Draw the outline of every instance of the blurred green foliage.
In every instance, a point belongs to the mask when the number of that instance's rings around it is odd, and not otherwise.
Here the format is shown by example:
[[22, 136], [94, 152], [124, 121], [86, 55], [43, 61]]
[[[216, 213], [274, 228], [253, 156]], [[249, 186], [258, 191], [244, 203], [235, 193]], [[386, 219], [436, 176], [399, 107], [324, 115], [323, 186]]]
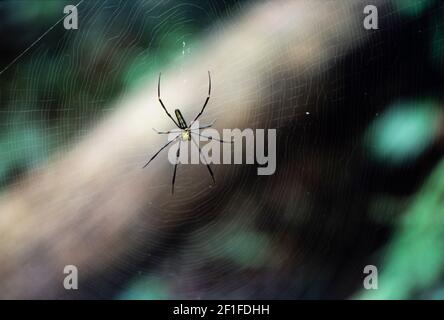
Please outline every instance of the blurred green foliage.
[[424, 11], [432, 6], [435, 2], [435, 0], [392, 0], [392, 1], [394, 5], [403, 15], [411, 17], [416, 17], [424, 13]]
[[382, 268], [380, 268], [379, 285], [379, 290], [369, 290], [362, 292], [359, 298], [366, 299], [409, 299], [422, 292], [422, 298], [442, 298], [439, 289], [434, 295], [424, 296], [424, 292], [434, 287], [444, 274], [444, 161], [441, 162], [412, 201], [411, 205], [401, 217], [395, 234], [385, 251]]
[[171, 298], [171, 290], [169, 282], [167, 280], [155, 275], [148, 276], [144, 276], [136, 277], [127, 287], [121, 294], [116, 297], [117, 299], [122, 300], [165, 300]]
[[243, 268], [251, 267], [252, 268], [259, 267], [265, 265], [270, 252], [270, 242], [266, 234], [261, 233], [254, 230], [249, 230], [244, 228], [241, 230], [225, 230], [219, 233], [215, 233], [213, 237], [208, 242], [206, 246], [207, 256], [216, 259], [227, 259], [232, 262]]
[[[442, 159], [417, 193], [407, 199], [385, 196], [379, 197], [371, 210], [378, 222], [387, 221], [395, 226], [395, 234], [382, 251], [378, 290], [363, 290], [355, 297], [362, 299], [407, 299], [411, 298], [442, 299], [444, 295], [441, 282], [444, 274], [444, 216], [443, 212], [444, 178], [444, 163]], [[411, 99], [391, 106], [368, 128], [365, 138], [365, 144], [372, 157], [384, 165], [390, 167], [411, 164], [441, 138], [443, 117], [441, 104], [432, 99]], [[431, 27], [427, 34], [429, 40], [432, 65], [441, 69], [444, 65], [444, 7], [442, 6], [432, 12]], [[403, 15], [413, 18], [427, 14], [427, 10], [438, 3], [437, 1], [395, 0], [393, 2]], [[391, 211], [392, 217], [378, 215], [378, 211], [386, 213]]]
[[375, 120], [373, 124], [368, 129], [365, 143], [370, 151], [372, 157], [386, 165], [395, 166], [413, 161], [423, 153], [435, 140], [440, 130], [441, 119], [441, 110], [436, 103], [427, 101], [421, 102], [410, 101], [405, 103], [399, 103], [392, 106]]
[[26, 123], [26, 118], [22, 117], [16, 116], [6, 133], [0, 137], [0, 178], [7, 177], [10, 168], [18, 167], [19, 168], [33, 167], [34, 166], [46, 158], [45, 150], [48, 150], [51, 146], [46, 145], [49, 142], [44, 139], [45, 135], [41, 126]]
[[444, 69], [444, 22], [443, 24], [444, 18], [444, 9], [442, 6], [439, 10], [439, 14], [435, 18], [433, 22], [433, 28], [431, 44], [431, 55], [434, 63], [438, 68]]

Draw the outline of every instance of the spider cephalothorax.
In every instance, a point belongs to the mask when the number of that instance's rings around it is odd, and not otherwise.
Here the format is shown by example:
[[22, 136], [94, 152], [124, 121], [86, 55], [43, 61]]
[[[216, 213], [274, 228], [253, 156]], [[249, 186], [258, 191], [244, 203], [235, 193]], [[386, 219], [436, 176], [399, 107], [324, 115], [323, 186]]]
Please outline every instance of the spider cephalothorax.
[[209, 70], [208, 72], [209, 84], [208, 95], [201, 110], [190, 124], [188, 126], [180, 110], [176, 108], [175, 113], [177, 121], [170, 114], [163, 103], [160, 94], [160, 84], [161, 74], [159, 74], [158, 85], [158, 99], [162, 107], [167, 115], [173, 122], [180, 131], [175, 131], [171, 130], [162, 132], [155, 130], [158, 134], [164, 134], [177, 133], [177, 136], [160, 148], [143, 167], [144, 168], [164, 149], [173, 142], [179, 140], [179, 146], [176, 155], [176, 162], [174, 166], [174, 171], [172, 181], [172, 193], [174, 193], [174, 186], [178, 162], [180, 155], [181, 143], [191, 141], [197, 146], [199, 153], [204, 160], [214, 184], [215, 180], [214, 175], [210, 166], [203, 155], [202, 155], [200, 147], [193, 137], [195, 135], [209, 139], [227, 143], [233, 143], [233, 141], [229, 141], [229, 142], [213, 138], [206, 136], [194, 131], [196, 129], [202, 129], [211, 127], [214, 122], [208, 125], [196, 128], [192, 128], [193, 123], [195, 123], [202, 114], [210, 98], [211, 90], [211, 76]]
[[181, 133], [181, 137], [182, 141], [187, 142], [185, 141], [190, 141], [191, 139], [191, 131], [189, 130], [185, 130]]

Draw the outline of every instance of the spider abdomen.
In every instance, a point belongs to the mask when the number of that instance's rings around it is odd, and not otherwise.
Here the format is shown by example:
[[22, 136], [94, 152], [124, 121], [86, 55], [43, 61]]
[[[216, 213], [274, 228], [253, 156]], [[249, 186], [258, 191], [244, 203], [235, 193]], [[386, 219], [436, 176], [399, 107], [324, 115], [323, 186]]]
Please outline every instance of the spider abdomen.
[[182, 130], [183, 129], [187, 128], [187, 125], [185, 120], [179, 109], [176, 109], [175, 112], [176, 117], [178, 121], [179, 126]]

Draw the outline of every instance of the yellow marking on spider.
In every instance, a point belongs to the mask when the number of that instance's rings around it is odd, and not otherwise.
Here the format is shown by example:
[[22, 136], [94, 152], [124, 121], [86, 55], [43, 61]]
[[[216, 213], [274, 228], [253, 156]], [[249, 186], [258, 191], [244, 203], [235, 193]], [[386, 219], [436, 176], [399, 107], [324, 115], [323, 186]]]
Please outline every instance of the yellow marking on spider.
[[182, 130], [181, 137], [183, 141], [190, 141], [191, 139], [191, 134], [189, 130], [184, 130], [183, 132]]

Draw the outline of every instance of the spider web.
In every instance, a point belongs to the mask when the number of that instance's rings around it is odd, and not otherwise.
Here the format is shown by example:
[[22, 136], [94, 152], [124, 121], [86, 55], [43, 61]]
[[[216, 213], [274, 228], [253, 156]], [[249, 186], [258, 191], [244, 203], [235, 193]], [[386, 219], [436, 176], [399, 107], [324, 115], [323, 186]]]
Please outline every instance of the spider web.
[[[122, 242], [130, 243], [130, 249], [113, 263], [81, 283], [77, 293], [61, 293], [62, 298], [274, 298], [325, 297], [331, 275], [351, 270], [355, 276], [362, 273], [355, 266], [337, 267], [365, 240], [355, 227], [365, 225], [362, 216], [351, 216], [360, 209], [360, 194], [351, 197], [354, 183], [342, 179], [349, 167], [341, 167], [340, 163], [352, 164], [356, 152], [347, 153], [355, 141], [346, 134], [331, 137], [332, 130], [315, 128], [324, 116], [330, 119], [328, 123], [341, 123], [343, 117], [328, 110], [344, 104], [344, 71], [340, 68], [350, 48], [340, 46], [342, 34], [335, 35], [335, 29], [344, 32], [342, 17], [337, 16], [328, 30], [321, 29], [314, 33], [297, 33], [301, 43], [316, 44], [315, 38], [331, 37], [325, 50], [334, 59], [327, 64], [322, 54], [308, 64], [289, 69], [287, 61], [294, 58], [295, 45], [282, 48], [276, 63], [265, 53], [273, 51], [276, 43], [272, 38], [252, 49], [265, 52], [248, 79], [229, 72], [217, 75], [212, 88], [231, 86], [230, 94], [210, 102], [200, 122], [229, 118], [247, 118], [250, 128], [278, 128], [278, 171], [274, 177], [257, 177], [255, 166], [239, 166], [224, 172], [223, 183], [215, 193], [208, 192], [209, 178], [204, 166], [199, 172], [184, 165], [178, 168], [176, 190], [191, 190], [192, 197], [177, 195], [174, 199], [150, 201], [139, 210], [157, 213], [149, 222], [143, 214], [128, 222], [132, 231]], [[230, 24], [250, 9], [251, 1], [85, 1], [79, 4], [79, 29], [66, 31], [61, 23], [49, 29], [59, 18], [67, 1], [48, 1], [47, 7], [34, 1], [21, 1], [19, 9], [10, 1], [2, 2], [3, 10], [11, 12], [32, 7], [38, 12], [24, 18], [25, 30], [31, 29], [39, 19], [46, 19], [45, 28], [40, 27], [24, 40], [15, 40], [16, 51], [10, 55], [0, 76], [2, 105], [0, 118], [1, 186], [5, 190], [22, 185], [25, 173], [33, 179], [34, 170], [65, 158], [77, 144], [96, 130], [107, 116], [116, 113], [118, 102], [152, 79], [163, 69], [174, 70], [183, 83], [183, 92], [170, 92], [167, 78], [162, 78], [162, 97], [172, 112], [172, 107], [166, 101], [185, 93], [189, 79], [186, 65], [199, 57], [200, 40], [217, 42], [218, 34], [231, 28]], [[136, 179], [132, 168], [139, 167], [148, 156], [141, 149], [139, 162], [128, 156], [128, 174], [114, 177], [116, 182]], [[171, 176], [162, 178], [143, 192], [170, 192]], [[238, 95], [244, 86], [251, 88], [243, 99], [258, 103], [246, 111], [237, 109]], [[246, 54], [231, 61], [231, 71], [249, 65], [248, 49]], [[360, 278], [352, 277], [340, 294], [348, 293]], [[351, 198], [350, 207], [335, 202], [343, 193]], [[155, 238], [147, 237], [153, 221], [160, 226]], [[352, 62], [352, 77], [361, 75], [358, 62]], [[78, 194], [78, 204], [97, 194]], [[361, 38], [360, 31], [349, 30], [348, 38]], [[206, 74], [202, 74], [201, 93], [206, 94]], [[348, 247], [342, 241], [346, 236], [357, 241]], [[307, 49], [306, 55], [316, 54], [317, 47]], [[97, 259], [105, 259], [113, 253], [103, 252]], [[304, 12], [295, 12], [295, 19], [303, 19]], [[339, 186], [319, 181], [342, 181]], [[311, 137], [313, 132], [321, 132], [321, 137]], [[368, 226], [369, 231], [377, 238], [378, 233]], [[274, 24], [279, 25], [279, 17], [272, 17]], [[186, 112], [185, 119], [192, 119], [192, 113]], [[204, 37], [212, 34], [217, 37], [210, 40]], [[215, 168], [216, 181], [221, 170]], [[331, 142], [337, 149], [327, 146]], [[350, 119], [359, 118], [356, 113]]]

